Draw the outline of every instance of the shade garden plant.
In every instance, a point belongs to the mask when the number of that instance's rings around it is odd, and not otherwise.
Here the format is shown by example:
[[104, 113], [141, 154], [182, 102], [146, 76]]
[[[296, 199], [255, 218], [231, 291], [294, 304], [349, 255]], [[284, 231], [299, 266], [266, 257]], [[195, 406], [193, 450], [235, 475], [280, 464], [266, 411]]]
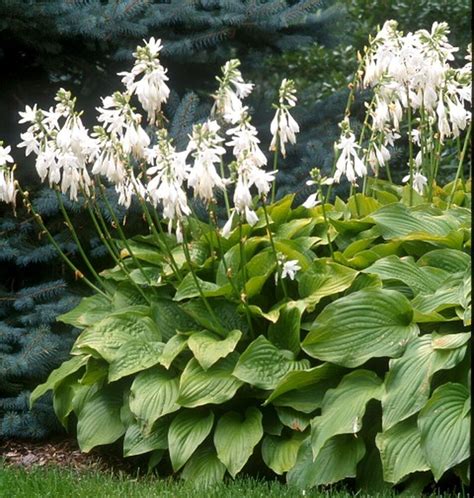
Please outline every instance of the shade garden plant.
[[[223, 65], [210, 119], [194, 125], [186, 150], [177, 151], [169, 138], [161, 109], [169, 94], [166, 72], [159, 60], [160, 42], [152, 39], [136, 50], [133, 70], [122, 73], [125, 90], [104, 99], [92, 134], [83, 125], [72, 94], [60, 89], [50, 111], [28, 106], [20, 121], [29, 125], [20, 145], [37, 155], [37, 173], [56, 191], [60, 205], [64, 195], [87, 206], [90, 219], [116, 265], [98, 274], [82, 250], [86, 270], [81, 270], [63, 253], [64, 261], [95, 292], [59, 319], [82, 330], [67, 360], [32, 393], [32, 403], [52, 389], [56, 415], [66, 428], [75, 429], [82, 451], [120, 441], [124, 457], [146, 455], [149, 469], [177, 475], [200, 486], [264, 469], [305, 490], [354, 478], [357, 488], [372, 491], [394, 487], [414, 492], [449, 475], [469, 483], [471, 271], [470, 249], [471, 183], [465, 171], [470, 135], [470, 62], [458, 69], [449, 64], [456, 49], [448, 43], [446, 23], [405, 35], [389, 20], [361, 54], [337, 144], [333, 173], [324, 178], [316, 167], [307, 182], [315, 190], [302, 205], [296, 205], [293, 194], [275, 201], [273, 187], [279, 159], [295, 141], [300, 128], [289, 112], [297, 102], [293, 81], [282, 80], [271, 125], [273, 168], [269, 171], [248, 109], [242, 101], [253, 89], [242, 77], [237, 59]], [[107, 219], [97, 207], [108, 184], [114, 185], [121, 205], [139, 204], [149, 232], [127, 239], [111, 208]], [[13, 202], [19, 194], [54, 245], [54, 241], [23, 188], [14, 179], [9, 148], [1, 147], [0, 199]], [[370, 88], [373, 96], [358, 138], [351, 126], [350, 111], [357, 84]], [[390, 159], [393, 143], [406, 143], [410, 155], [403, 186], [391, 182]], [[456, 178], [446, 186], [435, 182], [448, 158], [442, 152], [456, 148]], [[351, 193], [346, 199], [333, 196], [334, 185], [347, 178]], [[217, 191], [228, 216], [222, 221], [217, 213]], [[133, 102], [136, 98], [146, 113], [147, 129]], [[66, 224], [80, 247], [74, 227], [64, 210]], [[205, 219], [194, 212], [199, 202], [208, 211]]]

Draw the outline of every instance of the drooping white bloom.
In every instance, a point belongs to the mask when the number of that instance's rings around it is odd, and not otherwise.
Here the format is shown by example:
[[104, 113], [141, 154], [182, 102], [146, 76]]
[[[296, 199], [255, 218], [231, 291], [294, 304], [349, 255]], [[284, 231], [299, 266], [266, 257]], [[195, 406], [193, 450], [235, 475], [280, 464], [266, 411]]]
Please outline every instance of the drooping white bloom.
[[6, 165], [8, 162], [13, 163], [13, 159], [11, 155], [10, 154], [11, 148], [10, 146], [4, 147], [0, 144], [0, 166]]
[[301, 268], [298, 261], [296, 260], [291, 260], [284, 262], [282, 266], [281, 278], [287, 278], [287, 277], [291, 280], [295, 279], [296, 274]]
[[[422, 174], [418, 168], [416, 168], [413, 173], [413, 189], [421, 195], [423, 195], [425, 186], [427, 185], [427, 178]], [[402, 182], [406, 183], [410, 181], [410, 174], [409, 174], [402, 178]]]
[[[161, 110], [162, 104], [166, 102], [169, 96], [170, 90], [166, 83], [169, 79], [166, 74], [166, 70], [161, 64], [159, 60], [159, 54], [162, 48], [161, 40], [156, 40], [152, 37], [148, 42], [144, 40], [145, 46], [137, 46], [136, 52], [133, 54], [136, 60], [131, 72], [123, 72], [118, 74], [123, 76], [122, 81], [126, 87], [130, 95], [136, 94], [143, 108], [148, 113], [148, 121], [152, 124], [154, 124]], [[141, 79], [137, 80], [140, 75], [142, 75]]]
[[23, 117], [20, 121], [32, 123], [27, 132], [21, 135], [23, 140], [18, 147], [25, 147], [27, 155], [33, 152], [37, 154], [36, 169], [42, 181], [47, 178], [51, 187], [55, 185], [59, 186], [63, 194], [68, 192], [71, 200], [77, 200], [79, 190], [84, 190], [87, 194], [92, 183], [87, 169], [87, 165], [90, 159], [97, 151], [97, 142], [88, 133], [75, 109], [75, 101], [70, 92], [60, 89], [56, 96], [57, 106], [47, 111], [27, 106], [26, 111], [19, 114]]
[[335, 147], [341, 151], [336, 164], [336, 170], [334, 176], [334, 181], [339, 182], [342, 175], [345, 175], [350, 182], [354, 184], [356, 183], [358, 177], [364, 177], [367, 173], [367, 169], [365, 165], [359, 157], [358, 152], [360, 146], [356, 143], [356, 139], [349, 126], [348, 120], [346, 120], [341, 123], [342, 133], [340, 140]]
[[197, 124], [193, 126], [193, 130], [187, 147], [187, 151], [194, 159], [194, 164], [188, 176], [188, 185], [193, 188], [194, 195], [207, 203], [213, 202], [214, 197], [213, 191], [215, 187], [225, 190], [225, 182], [217, 173], [215, 165], [221, 162], [222, 158], [226, 151], [221, 145], [224, 139], [217, 134], [220, 128], [216, 121], [209, 120], [203, 124]]
[[230, 60], [221, 68], [222, 76], [216, 78], [220, 84], [217, 92], [213, 95], [215, 102], [210, 115], [221, 115], [226, 122], [233, 124], [237, 123], [240, 119], [243, 109], [242, 99], [248, 96], [251, 92], [254, 85], [250, 83], [246, 83], [243, 79], [239, 68], [241, 62], [237, 59]]
[[[153, 166], [147, 170], [147, 175], [153, 176], [146, 186], [148, 197], [155, 207], [160, 203], [163, 209], [163, 217], [169, 221], [168, 227], [169, 233], [175, 225], [177, 240], [182, 240], [182, 218], [190, 214], [191, 210], [188, 204], [187, 196], [183, 186], [188, 174], [189, 168], [186, 163], [187, 151], [181, 152], [177, 152], [171, 143], [166, 130], [162, 129], [157, 134], [158, 143], [153, 148]], [[152, 153], [148, 158], [151, 159]]]
[[370, 147], [367, 157], [367, 161], [371, 167], [372, 171], [376, 171], [378, 167], [384, 167], [391, 157], [390, 153], [386, 147], [382, 144], [378, 145], [373, 143]]
[[13, 168], [9, 168], [7, 163], [13, 163], [13, 157], [10, 155], [11, 147], [9, 146], [4, 147], [2, 142], [0, 142], [0, 201], [1, 201], [15, 205], [16, 195], [16, 190], [15, 181], [13, 173]]
[[300, 131], [299, 126], [289, 112], [289, 109], [293, 108], [296, 104], [297, 99], [295, 86], [292, 80], [283, 79], [279, 91], [279, 102], [277, 106], [277, 110], [270, 126], [270, 130], [272, 134], [272, 139], [269, 150], [276, 150], [278, 141], [279, 148], [284, 158], [286, 155], [285, 143], [289, 143], [296, 144], [296, 134]]

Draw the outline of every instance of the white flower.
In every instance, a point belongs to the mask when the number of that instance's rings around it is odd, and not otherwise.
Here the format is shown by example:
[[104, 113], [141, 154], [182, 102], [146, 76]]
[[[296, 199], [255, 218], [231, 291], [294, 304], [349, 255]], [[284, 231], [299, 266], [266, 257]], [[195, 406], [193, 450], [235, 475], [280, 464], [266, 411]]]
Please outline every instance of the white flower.
[[15, 205], [17, 191], [16, 190], [15, 181], [12, 169], [4, 168], [0, 166], [0, 201], [1, 201]]
[[[279, 263], [281, 266], [281, 280], [288, 277], [291, 281], [295, 279], [296, 274], [301, 268], [297, 260], [291, 260], [287, 261], [280, 261]], [[278, 281], [278, 272], [275, 276], [275, 283], [279, 282]]]
[[190, 172], [188, 179], [188, 185], [193, 188], [195, 196], [201, 198], [204, 202], [208, 203], [212, 202], [214, 197], [213, 190], [216, 187], [224, 191], [225, 187], [224, 180], [220, 177], [216, 170], [215, 164], [220, 163], [225, 152], [225, 148], [220, 145], [224, 139], [219, 136], [218, 132], [220, 128], [216, 121], [208, 121], [203, 124], [197, 124], [193, 126], [193, 131], [188, 144], [187, 149], [194, 159], [194, 165]]
[[221, 115], [226, 122], [234, 124], [238, 122], [242, 113], [243, 105], [241, 100], [249, 95], [253, 88], [253, 84], [244, 82], [241, 73], [238, 69], [240, 62], [237, 58], [230, 60], [221, 68], [222, 76], [216, 78], [220, 83], [218, 91], [213, 95], [215, 102], [211, 112], [212, 115], [217, 114]]
[[295, 145], [296, 141], [296, 134], [300, 131], [299, 126], [288, 110], [296, 105], [296, 89], [292, 80], [283, 79], [279, 92], [279, 101], [276, 113], [271, 123], [270, 128], [272, 135], [272, 139], [269, 150], [276, 150], [277, 142], [279, 140], [279, 148], [283, 156], [286, 156], [285, 144], [289, 142]]
[[175, 224], [178, 238], [181, 236], [181, 221], [183, 217], [188, 215], [192, 212], [188, 205], [186, 193], [183, 187], [184, 182], [187, 177], [189, 168], [186, 164], [187, 151], [181, 152], [176, 152], [169, 139], [166, 130], [163, 129], [158, 132], [158, 143], [153, 149], [155, 154], [154, 161], [155, 165], [148, 169], [147, 174], [153, 176], [146, 187], [147, 193], [154, 206], [161, 204], [163, 208], [163, 217], [169, 221], [168, 228], [170, 233]]
[[0, 144], [0, 166], [4, 165], [8, 162], [13, 163], [13, 159], [11, 155], [10, 156], [11, 146], [4, 147]]
[[373, 171], [376, 171], [378, 166], [384, 167], [386, 163], [390, 158], [390, 153], [386, 147], [382, 144], [378, 145], [372, 144], [369, 150], [369, 152], [367, 157], [367, 161], [371, 167]]
[[[413, 189], [421, 195], [423, 195], [424, 189], [427, 184], [427, 178], [418, 170], [420, 169], [416, 169], [413, 173]], [[410, 181], [410, 174], [408, 174], [401, 180], [405, 183]]]
[[20, 115], [22, 119], [19, 120], [19, 124], [28, 123], [36, 123], [37, 107], [36, 103], [33, 107], [33, 108], [27, 105], [24, 112], [19, 112]]
[[358, 177], [364, 177], [367, 173], [367, 168], [361, 160], [358, 155], [357, 149], [360, 148], [356, 141], [354, 134], [349, 130], [346, 135], [341, 136], [339, 143], [335, 146], [342, 151], [336, 163], [336, 171], [334, 177], [335, 182], [339, 182], [342, 175], [345, 175], [350, 183], [355, 183]]
[[318, 198], [318, 192], [311, 194], [302, 205], [306, 208], [308, 209], [312, 208], [321, 203], [321, 202]]
[[[148, 42], [144, 40], [145, 44], [143, 47], [139, 46], [133, 54], [136, 60], [131, 72], [123, 72], [118, 74], [123, 76], [122, 81], [126, 87], [130, 95], [136, 94], [143, 108], [148, 113], [148, 121], [152, 124], [156, 123], [157, 116], [161, 110], [162, 104], [166, 102], [169, 96], [170, 90], [166, 83], [169, 79], [166, 75], [166, 70], [160, 63], [159, 58], [159, 54], [162, 48], [161, 40], [156, 40], [152, 37]], [[140, 81], [135, 79], [143, 73], [144, 73]]]

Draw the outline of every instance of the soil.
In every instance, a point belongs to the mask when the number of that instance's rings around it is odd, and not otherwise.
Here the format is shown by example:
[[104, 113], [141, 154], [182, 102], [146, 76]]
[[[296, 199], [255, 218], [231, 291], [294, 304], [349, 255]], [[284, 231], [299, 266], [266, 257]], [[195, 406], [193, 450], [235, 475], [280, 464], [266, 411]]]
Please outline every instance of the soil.
[[105, 450], [97, 449], [87, 453], [82, 453], [74, 439], [66, 439], [50, 440], [46, 442], [24, 441], [16, 439], [14, 440], [0, 440], [0, 462], [7, 466], [14, 466], [28, 468], [35, 466], [53, 466], [81, 471], [86, 470], [93, 470], [113, 472], [123, 472], [128, 473], [134, 471], [131, 463]]

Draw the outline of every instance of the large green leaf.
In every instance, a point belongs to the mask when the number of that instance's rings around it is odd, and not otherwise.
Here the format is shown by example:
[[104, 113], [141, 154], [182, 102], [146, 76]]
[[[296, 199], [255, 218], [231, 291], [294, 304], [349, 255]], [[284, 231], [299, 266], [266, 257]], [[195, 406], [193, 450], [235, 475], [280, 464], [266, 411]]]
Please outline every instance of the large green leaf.
[[[200, 296], [201, 293], [207, 297], [225, 296], [230, 294], [232, 290], [230, 283], [220, 286], [211, 282], [205, 281], [196, 276], [195, 278], [192, 273], [188, 273], [182, 280], [177, 289], [174, 299], [176, 301], [182, 301], [182, 300]], [[197, 280], [199, 287], [197, 285], [194, 278]]]
[[66, 313], [58, 316], [58, 320], [76, 327], [83, 328], [94, 324], [111, 314], [114, 310], [113, 306], [108, 298], [100, 294], [97, 294], [90, 297], [83, 298], [77, 307]]
[[180, 407], [177, 402], [179, 387], [179, 377], [160, 367], [155, 367], [137, 375], [131, 386], [129, 403], [131, 411], [135, 416], [140, 425], [145, 432], [150, 430], [155, 421], [164, 415], [177, 411]]
[[437, 388], [433, 393], [430, 399], [420, 413], [418, 420], [418, 426], [421, 433], [421, 447], [436, 481], [440, 479], [444, 472], [467, 459], [470, 454], [470, 399], [469, 390], [461, 384], [455, 383], [446, 383]]
[[328, 363], [323, 364], [307, 370], [291, 371], [281, 378], [274, 390], [267, 399], [264, 404], [268, 404], [288, 392], [296, 390], [300, 390], [306, 387], [312, 386], [329, 379], [336, 378], [340, 375], [343, 370], [341, 367]]
[[266, 465], [277, 474], [280, 475], [290, 470], [295, 464], [299, 448], [307, 435], [300, 432], [294, 431], [290, 437], [266, 435], [263, 440], [262, 447], [262, 457]]
[[159, 363], [168, 370], [174, 360], [187, 346], [188, 336], [183, 334], [178, 333], [169, 339], [165, 345], [159, 359]]
[[89, 397], [82, 407], [78, 414], [77, 433], [77, 438], [81, 451], [87, 452], [96, 446], [113, 443], [125, 433], [125, 428], [120, 417], [120, 412], [123, 402], [123, 391], [114, 385], [102, 387]]
[[220, 360], [211, 367], [205, 370], [201, 367], [195, 358], [191, 359], [187, 365], [181, 376], [179, 388], [179, 396], [177, 401], [181, 406], [190, 407], [195, 407], [211, 403], [216, 404], [220, 404], [232, 398], [235, 394], [237, 389], [244, 383], [232, 375], [238, 357], [238, 353], [233, 353], [228, 356]]
[[201, 411], [195, 410], [186, 410], [181, 412], [172, 420], [168, 433], [168, 445], [171, 462], [175, 472], [179, 470], [188, 460], [197, 448], [211, 432], [214, 420], [214, 415], [212, 411], [208, 410]]
[[227, 412], [218, 421], [214, 434], [214, 443], [219, 460], [224, 464], [233, 478], [237, 475], [247, 462], [253, 452], [254, 448], [263, 436], [262, 419], [262, 414], [256, 407], [250, 407], [246, 410], [244, 418], [238, 412]]
[[449, 273], [438, 268], [426, 267], [420, 267], [408, 259], [402, 259], [397, 256], [393, 255], [377, 260], [374, 264], [363, 270], [364, 272], [379, 275], [383, 280], [388, 279], [398, 280], [403, 282], [411, 288], [415, 294], [421, 292], [434, 292], [449, 275]]
[[300, 432], [304, 432], [309, 425], [311, 421], [312, 415], [300, 411], [292, 407], [284, 406], [275, 406], [275, 410], [281, 423], [287, 427], [295, 431]]
[[298, 451], [296, 462], [293, 468], [288, 471], [287, 477], [287, 481], [289, 485], [304, 489], [310, 488], [319, 485], [328, 485], [349, 477], [355, 477], [358, 462], [362, 459], [365, 453], [365, 449], [364, 444], [361, 438], [356, 438], [352, 435], [340, 435], [328, 440], [314, 461], [309, 437], [302, 443]]
[[193, 352], [194, 356], [204, 370], [206, 370], [214, 364], [220, 359], [225, 357], [232, 352], [235, 348], [242, 335], [241, 331], [237, 330], [232, 330], [224, 339], [220, 336], [209, 331], [205, 331], [194, 333], [188, 338], [188, 347]]
[[128, 341], [118, 348], [116, 354], [110, 364], [108, 378], [109, 382], [115, 381], [125, 376], [144, 370], [153, 366], [159, 362], [161, 354], [163, 350], [164, 344], [160, 342], [136, 339]]
[[[409, 343], [403, 357], [390, 361], [388, 373], [385, 380], [385, 393], [382, 398], [383, 417], [382, 415], [383, 430], [386, 431], [399, 422], [418, 412], [427, 402], [430, 392], [430, 381], [433, 374], [439, 370], [452, 368], [463, 359], [466, 349], [465, 343], [469, 338], [470, 334], [464, 334], [434, 335], [426, 334], [415, 339]], [[447, 344], [451, 344], [452, 349], [440, 349]]]
[[268, 329], [268, 337], [273, 344], [279, 348], [291, 351], [295, 354], [298, 354], [300, 350], [301, 317], [306, 307], [304, 301], [289, 301], [281, 308], [278, 320], [276, 323], [271, 323]]
[[61, 364], [61, 366], [51, 372], [46, 382], [37, 386], [30, 395], [30, 406], [32, 406], [36, 400], [46, 393], [49, 390], [54, 390], [65, 378], [81, 369], [88, 361], [91, 355], [79, 355], [73, 357]]
[[145, 453], [158, 449], [167, 449], [168, 445], [167, 439], [168, 425], [166, 424], [160, 424], [151, 431], [145, 435], [138, 424], [130, 424], [127, 429], [124, 437], [123, 452], [124, 457], [128, 457]]
[[147, 342], [157, 342], [161, 341], [161, 334], [152, 319], [139, 312], [128, 311], [114, 314], [102, 320], [98, 323], [88, 328], [80, 334], [74, 346], [73, 352], [82, 348], [92, 349], [101, 355], [101, 357], [110, 363], [119, 356], [118, 350], [123, 344], [131, 340], [141, 340]]
[[418, 259], [417, 264], [420, 266], [428, 266], [440, 268], [450, 273], [454, 273], [467, 270], [471, 262], [471, 259], [469, 255], [461, 251], [447, 248], [442, 249], [435, 249], [426, 253]]
[[308, 311], [311, 311], [320, 300], [324, 297], [334, 295], [349, 288], [358, 273], [357, 271], [339, 264], [326, 261], [313, 261], [311, 267], [305, 272], [300, 274], [297, 278], [299, 285], [299, 292], [307, 306]]
[[173, 301], [164, 299], [158, 299], [153, 301], [152, 310], [152, 315], [158, 328], [162, 335], [164, 341], [168, 341], [179, 331], [183, 332], [200, 330], [201, 328], [190, 316], [181, 309], [180, 305]]
[[311, 419], [311, 441], [314, 458], [317, 458], [325, 443], [334, 436], [342, 434], [357, 434], [362, 427], [362, 421], [368, 401], [372, 399], [380, 399], [383, 391], [383, 382], [374, 372], [366, 370], [357, 370], [345, 376], [337, 387], [328, 391], [323, 400], [321, 415]]
[[420, 433], [418, 429], [415, 416], [397, 424], [386, 431], [376, 436], [376, 444], [380, 452], [383, 468], [384, 481], [396, 484], [405, 476], [414, 472], [429, 470], [426, 460], [422, 452], [420, 444]]
[[309, 360], [304, 360], [296, 361], [292, 352], [285, 350], [280, 350], [263, 336], [260, 336], [252, 342], [240, 357], [233, 373], [234, 376], [241, 380], [261, 389], [273, 389], [277, 386], [279, 381], [290, 371], [308, 369], [309, 367]]
[[319, 314], [302, 344], [303, 349], [312, 357], [331, 362], [348, 367], [356, 367], [375, 357], [395, 357], [400, 355], [403, 351], [407, 342], [419, 333], [418, 326], [412, 322], [413, 312], [408, 299], [398, 292], [384, 289], [368, 288], [338, 299], [329, 305]]
[[195, 488], [207, 488], [223, 480], [226, 469], [225, 465], [219, 460], [214, 449], [209, 446], [205, 446], [198, 449], [189, 460], [185, 466], [181, 474], [181, 478], [192, 483]]
[[446, 236], [453, 230], [458, 229], [459, 224], [453, 216], [446, 214], [433, 214], [426, 211], [411, 209], [400, 203], [395, 203], [384, 206], [375, 212], [372, 212], [367, 219], [374, 220], [382, 235], [386, 239], [404, 237], [414, 234], [418, 236], [425, 234], [439, 236]]

